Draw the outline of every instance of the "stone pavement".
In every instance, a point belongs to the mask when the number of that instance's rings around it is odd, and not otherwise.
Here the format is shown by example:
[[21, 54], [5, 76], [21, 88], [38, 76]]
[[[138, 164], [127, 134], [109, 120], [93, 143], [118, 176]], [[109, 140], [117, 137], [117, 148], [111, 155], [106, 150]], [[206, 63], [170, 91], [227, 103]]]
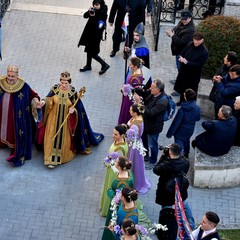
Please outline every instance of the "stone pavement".
[[[105, 136], [105, 140], [97, 147], [93, 148], [94, 152], [90, 155], [77, 155], [72, 162], [60, 166], [53, 170], [47, 169], [43, 164], [43, 154], [33, 149], [33, 158], [20, 168], [13, 168], [6, 163], [5, 159], [9, 154], [9, 149], [0, 149], [0, 175], [0, 240], [74, 240], [100, 240], [105, 219], [99, 216], [98, 206], [105, 173], [102, 162], [112, 141], [112, 130], [117, 122], [121, 99], [120, 88], [123, 82], [124, 62], [120, 53], [110, 59], [112, 28], [108, 26], [108, 38], [106, 42], [102, 42], [101, 55], [112, 67], [102, 76], [97, 75], [100, 68], [99, 63], [93, 62], [93, 71], [85, 73], [79, 73], [78, 69], [85, 65], [86, 57], [82, 47], [78, 50], [77, 43], [86, 21], [80, 14], [90, 6], [91, 1], [83, 0], [15, 0], [11, 7], [11, 11], [7, 12], [3, 20], [2, 28], [3, 32], [3, 60], [0, 67], [1, 74], [5, 74], [8, 64], [15, 64], [19, 66], [21, 75], [40, 96], [44, 97], [54, 83], [59, 82], [59, 74], [66, 69], [71, 72], [74, 86], [79, 89], [84, 85], [88, 89], [83, 100], [94, 131], [102, 132]], [[189, 200], [196, 220], [198, 224], [205, 211], [210, 210], [218, 212], [221, 217], [221, 226], [231, 228], [240, 228], [240, 188], [218, 189], [198, 189], [190, 187], [189, 192]], [[151, 62], [154, 77], [161, 77], [166, 83], [166, 89], [169, 94], [173, 87], [167, 82], [175, 78], [176, 72], [173, 58], [170, 52], [170, 42], [164, 33], [164, 28], [161, 28], [158, 52], [152, 51]], [[157, 222], [160, 207], [154, 203], [157, 178], [151, 171], [146, 171], [152, 187], [149, 193], [139, 197], [145, 204], [144, 210], [153, 222]], [[166, 145], [174, 140], [164, 138], [170, 122], [167, 122], [159, 140], [159, 144]], [[151, 33], [151, 26], [147, 24], [146, 33], [152, 50], [153, 48], [153, 41]], [[195, 133], [196, 134], [203, 130], [198, 122]], [[190, 153], [192, 162], [194, 152]], [[111, 6], [111, 1], [107, 0], [109, 7]], [[55, 8], [57, 13], [53, 13]]]

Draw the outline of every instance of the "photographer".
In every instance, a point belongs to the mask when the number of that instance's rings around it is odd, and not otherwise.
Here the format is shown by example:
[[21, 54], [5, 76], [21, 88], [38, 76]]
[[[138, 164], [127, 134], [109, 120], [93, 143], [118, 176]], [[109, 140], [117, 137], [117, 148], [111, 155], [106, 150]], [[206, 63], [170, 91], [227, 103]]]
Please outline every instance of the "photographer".
[[161, 209], [168, 208], [173, 208], [175, 201], [175, 188], [169, 189], [169, 182], [175, 178], [178, 180], [179, 186], [180, 191], [183, 203], [186, 216], [190, 225], [191, 229], [195, 229], [195, 222], [189, 205], [187, 201], [188, 194], [187, 189], [188, 185], [185, 184], [186, 180], [184, 174], [187, 174], [190, 165], [188, 160], [180, 157], [181, 152], [181, 148], [179, 144], [174, 143], [163, 149], [162, 155], [160, 159], [157, 163], [153, 170], [154, 173], [159, 176], [159, 179], [156, 192], [156, 198], [155, 202], [163, 207]]
[[89, 10], [84, 13], [83, 17], [88, 20], [79, 41], [78, 46], [85, 46], [84, 50], [87, 54], [87, 60], [86, 65], [82, 68], [79, 69], [80, 72], [92, 71], [92, 58], [101, 64], [101, 69], [99, 72], [100, 75], [104, 74], [110, 67], [98, 54], [100, 53], [100, 43], [103, 37], [103, 32], [106, 27], [106, 23], [107, 15], [108, 8], [104, 0], [93, 0], [92, 5], [89, 9]]

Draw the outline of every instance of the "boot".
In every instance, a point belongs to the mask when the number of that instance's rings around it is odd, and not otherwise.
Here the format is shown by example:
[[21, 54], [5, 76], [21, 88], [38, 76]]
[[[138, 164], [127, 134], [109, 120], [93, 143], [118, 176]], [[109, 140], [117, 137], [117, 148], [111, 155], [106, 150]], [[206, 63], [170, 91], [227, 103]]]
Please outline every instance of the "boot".
[[91, 67], [92, 59], [91, 55], [87, 54], [87, 61], [86, 66], [82, 67], [84, 68], [79, 69], [80, 72], [83, 72], [88, 71], [93, 69]]
[[100, 56], [96, 55], [97, 56], [93, 57], [95, 60], [99, 62], [102, 66], [100, 72], [99, 70], [99, 75], [101, 75], [105, 73], [110, 67]]

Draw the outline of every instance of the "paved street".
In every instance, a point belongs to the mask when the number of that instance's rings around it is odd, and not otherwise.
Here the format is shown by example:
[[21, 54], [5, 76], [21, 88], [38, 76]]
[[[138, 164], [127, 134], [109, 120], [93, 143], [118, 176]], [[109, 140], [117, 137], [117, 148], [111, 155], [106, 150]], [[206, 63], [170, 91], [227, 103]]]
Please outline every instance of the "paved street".
[[[34, 147], [32, 160], [28, 161], [20, 168], [13, 168], [6, 163], [5, 159], [10, 153], [10, 149], [0, 149], [0, 175], [0, 240], [97, 240], [101, 239], [105, 218], [99, 217], [99, 200], [105, 174], [105, 169], [102, 162], [112, 142], [112, 130], [117, 123], [121, 100], [120, 88], [123, 82], [124, 61], [120, 52], [113, 58], [109, 57], [112, 45], [111, 38], [113, 29], [108, 25], [108, 38], [106, 42], [102, 42], [100, 56], [104, 58], [111, 67], [104, 75], [99, 76], [100, 65], [94, 61], [92, 66], [93, 70], [85, 73], [80, 73], [79, 68], [85, 66], [86, 56], [82, 47], [77, 48], [78, 40], [86, 23], [82, 16], [83, 11], [91, 5], [91, 0], [14, 0], [10, 11], [6, 13], [2, 23], [3, 49], [3, 60], [0, 65], [0, 75], [6, 74], [6, 69], [9, 64], [15, 64], [19, 66], [20, 74], [41, 97], [46, 96], [51, 86], [59, 81], [59, 76], [62, 71], [69, 70], [72, 76], [72, 84], [79, 89], [85, 85], [87, 90], [83, 100], [89, 118], [94, 131], [103, 133], [105, 137], [104, 141], [98, 146], [94, 147], [92, 155], [78, 155], [69, 163], [50, 170], [43, 165], [43, 153], [36, 151]], [[221, 227], [240, 228], [240, 188], [218, 189], [199, 189], [190, 187], [189, 194], [189, 201], [198, 224], [206, 210], [216, 211], [221, 217]], [[153, 41], [151, 27], [147, 22], [146, 35], [152, 50], [151, 65], [154, 77], [159, 77], [165, 81], [167, 93], [171, 92], [173, 86], [167, 82], [175, 78], [176, 72], [174, 63], [175, 58], [171, 56], [169, 38], [165, 35], [163, 26], [160, 34], [158, 52], [154, 52]], [[151, 171], [146, 171], [152, 187], [148, 194], [139, 197], [145, 204], [144, 210], [153, 222], [157, 222], [160, 206], [155, 204], [155, 194], [157, 178]], [[174, 139], [166, 139], [165, 134], [171, 121], [165, 123], [164, 130], [159, 139], [159, 144], [164, 145], [171, 143]], [[200, 122], [198, 123], [195, 134], [202, 131]], [[110, 9], [112, 0], [107, 0]], [[190, 156], [193, 162], [193, 151]]]

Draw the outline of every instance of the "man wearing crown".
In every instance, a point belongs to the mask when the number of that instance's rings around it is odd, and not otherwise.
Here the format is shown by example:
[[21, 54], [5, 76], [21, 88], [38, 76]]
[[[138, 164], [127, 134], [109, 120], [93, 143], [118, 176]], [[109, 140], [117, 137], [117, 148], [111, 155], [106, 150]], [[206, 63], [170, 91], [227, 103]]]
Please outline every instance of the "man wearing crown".
[[40, 108], [39, 97], [37, 93], [33, 91], [30, 87], [23, 79], [18, 76], [18, 67], [14, 65], [10, 65], [7, 69], [7, 76], [1, 76], [0, 79], [0, 147], [4, 147], [8, 146], [11, 150], [10, 156], [5, 160], [15, 167], [22, 166], [25, 162], [25, 160], [30, 160], [32, 153], [32, 143], [34, 139], [35, 125], [34, 117], [37, 121], [37, 108]]

